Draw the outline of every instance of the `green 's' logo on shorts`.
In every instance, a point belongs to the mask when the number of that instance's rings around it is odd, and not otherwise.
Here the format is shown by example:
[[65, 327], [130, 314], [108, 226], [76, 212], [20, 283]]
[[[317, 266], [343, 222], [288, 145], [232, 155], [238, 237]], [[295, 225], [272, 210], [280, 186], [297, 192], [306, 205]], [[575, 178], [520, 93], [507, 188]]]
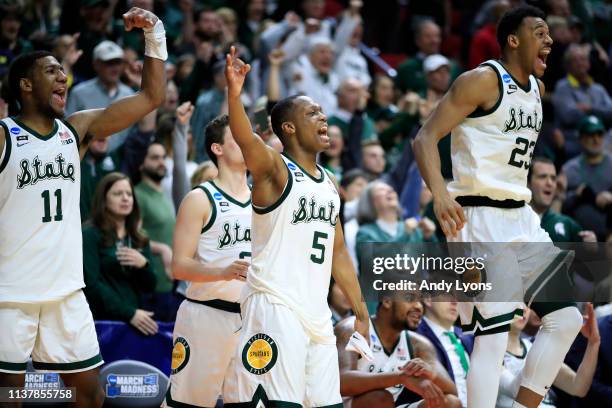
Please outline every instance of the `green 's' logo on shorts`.
[[242, 359], [244, 367], [252, 374], [260, 375], [266, 373], [275, 365], [278, 355], [278, 351], [276, 343], [270, 336], [262, 333], [258, 333], [250, 338], [244, 347], [242, 354]]
[[174, 343], [172, 354], [171, 369], [171, 373], [174, 374], [178, 373], [181, 370], [187, 365], [190, 355], [190, 347], [186, 339], [182, 337], [178, 337]]

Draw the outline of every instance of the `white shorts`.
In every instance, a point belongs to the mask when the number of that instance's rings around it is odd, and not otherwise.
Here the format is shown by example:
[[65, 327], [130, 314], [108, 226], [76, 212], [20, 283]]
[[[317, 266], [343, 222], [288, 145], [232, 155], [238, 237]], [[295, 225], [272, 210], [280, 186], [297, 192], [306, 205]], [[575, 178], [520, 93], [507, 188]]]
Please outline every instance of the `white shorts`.
[[227, 375], [223, 395], [226, 408], [230, 408], [237, 403], [248, 403], [240, 406], [257, 407], [259, 402], [291, 403], [307, 407], [342, 407], [342, 400], [340, 396], [338, 357], [335, 345], [325, 345], [312, 342], [306, 334], [296, 315], [287, 306], [273, 301], [265, 294], [258, 293], [250, 296], [243, 305], [244, 320], [239, 343], [232, 366]]
[[241, 323], [240, 313], [220, 309], [186, 300], [181, 303], [178, 312], [173, 335], [172, 370], [170, 378], [170, 383], [163, 406], [168, 407], [198, 406], [205, 407], [214, 407], [222, 392], [224, 379], [227, 370], [234, 355], [238, 340]]
[[472, 302], [460, 302], [459, 309], [464, 332], [479, 334], [496, 331], [512, 322], [515, 315], [522, 315], [524, 304], [530, 304], [541, 289], [565, 266], [569, 266], [573, 258], [573, 252], [560, 250], [552, 242], [547, 232], [540, 227], [540, 219], [530, 206], [526, 205], [520, 208], [510, 209], [482, 206], [464, 207], [467, 223], [459, 233], [459, 237], [448, 241], [453, 242], [472, 243], [470, 250], [472, 257], [485, 256], [485, 269], [479, 280], [492, 283], [491, 290], [482, 291]]
[[82, 290], [78, 290], [60, 300], [33, 304], [28, 303], [0, 302], [0, 325], [3, 329], [0, 338], [0, 372], [15, 374], [25, 373], [28, 359], [32, 357], [34, 367], [37, 371], [67, 373], [87, 371], [103, 364], [92, 314]]

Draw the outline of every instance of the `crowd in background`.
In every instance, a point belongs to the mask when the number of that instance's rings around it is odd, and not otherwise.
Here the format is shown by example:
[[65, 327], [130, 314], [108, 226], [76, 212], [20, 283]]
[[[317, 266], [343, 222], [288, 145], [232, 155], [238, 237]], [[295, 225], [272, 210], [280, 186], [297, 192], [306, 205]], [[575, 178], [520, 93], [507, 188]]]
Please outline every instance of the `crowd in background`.
[[[215, 176], [216, 170], [204, 147], [204, 129], [211, 120], [227, 111], [223, 56], [232, 44], [251, 68], [243, 101], [253, 121], [253, 128], [268, 144], [281, 151], [283, 146], [270, 128], [268, 113], [276, 101], [298, 92], [310, 96], [321, 105], [328, 118], [331, 147], [320, 155], [319, 163], [338, 178], [343, 205], [341, 216], [347, 244], [356, 265], [360, 242], [435, 242], [444, 240], [432, 210], [431, 195], [420, 176], [411, 147], [412, 138], [459, 74], [501, 54], [495, 35], [496, 22], [506, 10], [523, 2], [515, 0], [400, 0], [388, 2], [325, 0], [0, 0], [0, 77], [4, 77], [13, 58], [36, 48], [52, 51], [70, 77], [66, 115], [79, 110], [103, 107], [140, 89], [144, 43], [141, 31], [124, 32], [121, 14], [133, 6], [153, 11], [164, 23], [170, 57], [166, 64], [166, 99], [164, 105], [132, 127], [105, 140], [93, 141], [81, 164], [81, 213], [83, 221], [85, 290], [95, 318], [127, 321], [145, 334], [155, 334], [158, 321], [173, 321], [181, 298], [182, 284], [173, 280], [170, 268], [176, 209], [189, 188]], [[545, 76], [544, 121], [529, 177], [533, 207], [542, 217], [542, 225], [557, 242], [610, 241], [612, 237], [612, 76], [610, 61], [612, 54], [612, 2], [600, 0], [543, 0], [528, 2], [544, 9], [554, 43]], [[336, 321], [351, 312], [333, 284], [328, 298]], [[449, 137], [439, 143], [444, 178], [453, 179]], [[15, 114], [3, 79], [0, 117]], [[612, 378], [609, 374], [598, 398], [612, 395]], [[120, 228], [109, 219], [124, 219]], [[126, 273], [127, 267], [139, 273]]]

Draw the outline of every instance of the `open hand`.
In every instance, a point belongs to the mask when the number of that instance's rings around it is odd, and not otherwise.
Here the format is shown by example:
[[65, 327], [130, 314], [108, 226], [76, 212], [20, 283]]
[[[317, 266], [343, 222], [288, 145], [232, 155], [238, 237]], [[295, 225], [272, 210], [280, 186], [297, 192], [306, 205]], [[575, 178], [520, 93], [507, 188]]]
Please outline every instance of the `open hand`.
[[239, 97], [242, 90], [247, 73], [250, 71], [250, 65], [245, 63], [236, 56], [236, 50], [233, 45], [230, 49], [230, 53], [226, 55], [226, 62], [225, 73], [228, 89], [228, 97]]
[[137, 7], [132, 7], [127, 13], [123, 14], [123, 18], [126, 31], [130, 31], [134, 28], [141, 28], [145, 30], [150, 30], [154, 27], [158, 20], [157, 16], [151, 12]]
[[130, 320], [130, 324], [142, 333], [146, 335], [155, 335], [158, 331], [158, 326], [156, 322], [152, 317], [155, 313], [141, 309], [137, 309], [133, 316]]
[[599, 333], [597, 321], [592, 303], [587, 303], [584, 318], [583, 326], [581, 330], [581, 334], [586, 338], [587, 338], [589, 343], [595, 344], [600, 342], [600, 333]]
[[127, 247], [121, 247], [116, 250], [116, 255], [119, 262], [122, 266], [134, 267], [139, 269], [144, 267], [147, 263], [147, 259], [140, 252], [135, 249]]

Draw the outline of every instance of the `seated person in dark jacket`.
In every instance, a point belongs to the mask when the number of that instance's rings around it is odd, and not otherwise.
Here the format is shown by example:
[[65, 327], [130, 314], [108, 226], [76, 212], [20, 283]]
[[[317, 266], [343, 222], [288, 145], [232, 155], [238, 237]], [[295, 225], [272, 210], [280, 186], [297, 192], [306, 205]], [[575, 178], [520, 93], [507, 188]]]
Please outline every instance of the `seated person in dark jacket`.
[[133, 195], [133, 187], [128, 177], [121, 173], [111, 173], [104, 177], [99, 184], [95, 193], [91, 214], [91, 221], [83, 227], [83, 246], [85, 293], [95, 319], [121, 320], [129, 323], [145, 335], [157, 334], [158, 327], [152, 317], [153, 313], [139, 308], [139, 296], [141, 292], [150, 292], [155, 288], [156, 280], [150, 264], [151, 255], [149, 241], [139, 229], [140, 221], [139, 209]]

